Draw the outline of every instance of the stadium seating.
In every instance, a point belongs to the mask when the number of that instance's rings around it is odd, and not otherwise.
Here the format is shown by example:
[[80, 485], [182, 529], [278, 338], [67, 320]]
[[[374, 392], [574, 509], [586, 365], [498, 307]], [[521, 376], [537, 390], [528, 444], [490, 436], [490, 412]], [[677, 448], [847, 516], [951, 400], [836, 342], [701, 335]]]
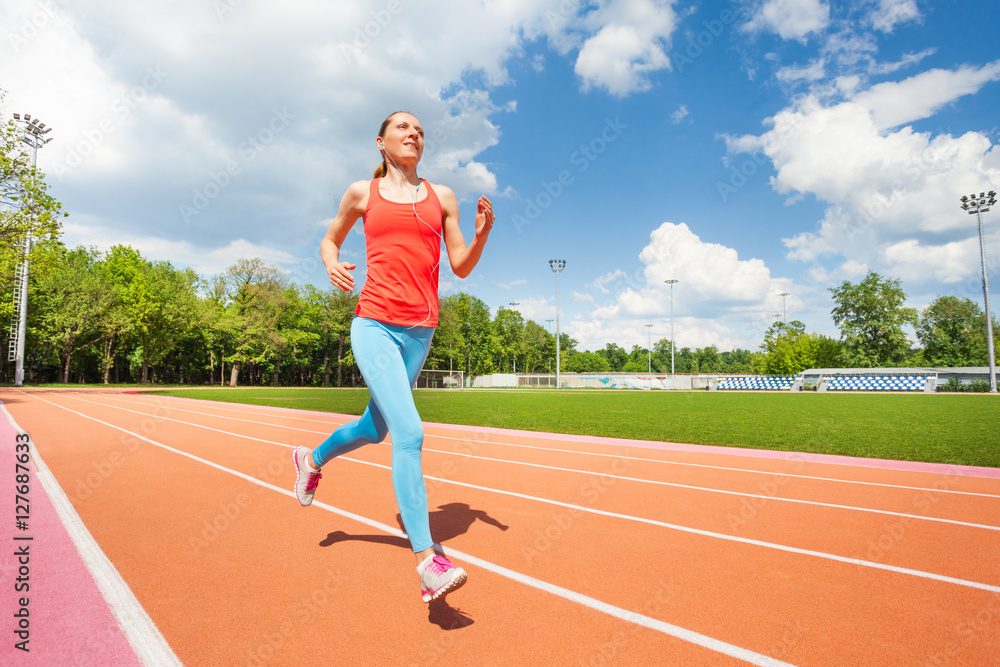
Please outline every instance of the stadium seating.
[[852, 375], [848, 376], [835, 376], [827, 379], [826, 391], [891, 391], [895, 392], [914, 391], [924, 391], [927, 378], [923, 375], [898, 375], [890, 376], [868, 375]]
[[725, 377], [720, 378], [716, 388], [720, 390], [790, 390], [795, 377]]

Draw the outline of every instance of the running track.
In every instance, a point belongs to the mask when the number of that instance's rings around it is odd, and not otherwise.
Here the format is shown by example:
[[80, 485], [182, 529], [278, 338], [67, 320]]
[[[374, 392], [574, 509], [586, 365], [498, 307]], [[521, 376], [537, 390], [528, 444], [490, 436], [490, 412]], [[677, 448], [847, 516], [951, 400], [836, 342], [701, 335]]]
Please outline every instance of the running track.
[[429, 491], [432, 535], [469, 573], [469, 583], [444, 601], [422, 604], [411, 553], [400, 529], [389, 476], [390, 446], [373, 444], [327, 465], [312, 508], [300, 508], [292, 495], [291, 448], [315, 445], [348, 416], [120, 393], [0, 389], [5, 414], [0, 424], [9, 513], [14, 515], [14, 437], [18, 431], [31, 434], [32, 458], [30, 532], [17, 534], [11, 515], [2, 520], [7, 553], [31, 534], [31, 654], [14, 650], [16, 557], [0, 558], [1, 664], [232, 665], [252, 664], [659, 665], [997, 665], [1000, 646], [1000, 470], [892, 462], [425, 424], [424, 469]]

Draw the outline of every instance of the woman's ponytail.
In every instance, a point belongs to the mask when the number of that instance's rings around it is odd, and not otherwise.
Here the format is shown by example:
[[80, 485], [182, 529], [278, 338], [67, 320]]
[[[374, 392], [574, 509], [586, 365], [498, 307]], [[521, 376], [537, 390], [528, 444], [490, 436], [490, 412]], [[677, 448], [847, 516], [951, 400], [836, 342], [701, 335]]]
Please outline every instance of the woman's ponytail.
[[[388, 172], [387, 164], [384, 152], [383, 153], [383, 157], [382, 164], [374, 170], [374, 178], [381, 178], [386, 176]], [[378, 137], [384, 137], [387, 128], [393, 116], [399, 113], [410, 113], [405, 111], [396, 111], [385, 118], [380, 127]]]

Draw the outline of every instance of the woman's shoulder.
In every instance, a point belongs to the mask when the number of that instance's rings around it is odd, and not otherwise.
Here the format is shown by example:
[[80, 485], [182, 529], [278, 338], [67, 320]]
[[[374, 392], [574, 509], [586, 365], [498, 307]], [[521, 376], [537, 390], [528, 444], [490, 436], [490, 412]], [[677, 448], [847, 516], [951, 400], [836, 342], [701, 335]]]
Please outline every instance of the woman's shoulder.
[[352, 183], [347, 187], [344, 199], [350, 201], [354, 207], [359, 207], [364, 208], [369, 197], [372, 180], [360, 180]]
[[443, 205], [449, 201], [458, 201], [452, 189], [445, 185], [430, 182], [425, 180], [425, 181], [436, 194]]
[[348, 186], [347, 192], [350, 194], [362, 194], [366, 196], [368, 195], [372, 182], [376, 179], [369, 179], [367, 180], [359, 180], [352, 183]]

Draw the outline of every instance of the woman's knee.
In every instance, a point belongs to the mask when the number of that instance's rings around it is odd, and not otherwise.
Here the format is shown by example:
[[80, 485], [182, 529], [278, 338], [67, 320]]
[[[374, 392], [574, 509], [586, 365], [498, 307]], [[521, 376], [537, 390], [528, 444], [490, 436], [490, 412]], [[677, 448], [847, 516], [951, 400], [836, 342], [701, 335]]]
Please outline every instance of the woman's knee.
[[397, 428], [397, 432], [393, 433], [393, 442], [394, 448], [398, 448], [403, 451], [413, 451], [418, 452], [421, 450], [424, 436], [423, 426], [418, 419], [415, 423], [409, 423]]

